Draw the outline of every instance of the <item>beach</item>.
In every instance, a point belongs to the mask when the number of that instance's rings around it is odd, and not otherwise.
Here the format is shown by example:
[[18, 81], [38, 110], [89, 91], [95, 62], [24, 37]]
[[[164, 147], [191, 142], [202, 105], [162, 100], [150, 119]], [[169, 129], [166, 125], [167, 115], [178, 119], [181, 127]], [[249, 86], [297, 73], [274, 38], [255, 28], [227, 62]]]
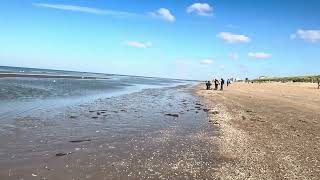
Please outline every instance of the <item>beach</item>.
[[215, 127], [219, 129], [219, 135], [213, 138], [219, 150], [219, 156], [227, 161], [220, 163], [214, 176], [219, 179], [320, 179], [320, 92], [316, 84], [308, 83], [233, 83], [223, 91], [205, 90], [204, 84], [195, 88], [195, 93], [202, 98], [202, 102], [206, 105], [209, 110], [208, 112], [209, 120]]
[[[288, 179], [320, 179], [320, 125], [320, 93], [315, 84], [307, 83], [251, 83], [237, 82], [225, 87], [224, 91], [214, 90], [205, 90], [205, 85], [197, 82], [157, 78], [103, 74], [96, 74], [73, 72], [66, 72], [36, 69], [18, 69], [15, 77], [7, 76], [0, 78], [0, 121], [0, 179], [119, 179]], [[93, 77], [87, 79], [73, 77]], [[51, 76], [42, 78], [43, 74]]]
[[0, 3], [0, 123], [0, 180], [142, 180], [147, 179], [168, 180], [320, 180], [320, 0], [289, 0], [285, 1], [225, 0], [143, 0], [7, 0]]
[[147, 88], [142, 90], [109, 97], [102, 97], [92, 101], [83, 102], [70, 105], [42, 107], [42, 106], [20, 113], [2, 117], [1, 121], [0, 154], [0, 179], [111, 179], [145, 179], [149, 178], [162, 179], [168, 179], [172, 178], [179, 179], [211, 179], [217, 166], [222, 159], [215, 157], [217, 149], [212, 140], [218, 131], [208, 122], [206, 110], [197, 96], [193, 95], [191, 84], [168, 87], [154, 88]]

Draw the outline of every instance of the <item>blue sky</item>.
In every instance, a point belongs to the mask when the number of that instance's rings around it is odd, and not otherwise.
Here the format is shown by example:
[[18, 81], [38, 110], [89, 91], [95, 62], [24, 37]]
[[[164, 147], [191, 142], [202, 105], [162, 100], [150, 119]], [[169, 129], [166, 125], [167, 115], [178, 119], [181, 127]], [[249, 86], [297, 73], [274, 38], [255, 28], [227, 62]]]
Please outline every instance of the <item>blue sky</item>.
[[44, 68], [138, 75], [193, 79], [211, 79], [215, 77], [256, 77], [261, 75], [278, 76], [314, 74], [320, 74], [320, 1], [316, 0], [305, 1], [301, 0], [242, 0], [186, 1], [166, 0], [59, 0], [5, 0], [0, 3], [0, 65]]

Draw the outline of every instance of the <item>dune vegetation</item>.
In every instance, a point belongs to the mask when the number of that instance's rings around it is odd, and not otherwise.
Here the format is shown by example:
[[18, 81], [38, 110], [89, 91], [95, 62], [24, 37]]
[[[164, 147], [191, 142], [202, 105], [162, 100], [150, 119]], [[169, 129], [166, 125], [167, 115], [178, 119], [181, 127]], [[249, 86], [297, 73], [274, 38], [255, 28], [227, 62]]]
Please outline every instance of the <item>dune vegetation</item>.
[[312, 76], [300, 76], [284, 77], [262, 77], [252, 80], [254, 82], [307, 82], [314, 83], [318, 82], [319, 79], [320, 81], [320, 75], [316, 75]]

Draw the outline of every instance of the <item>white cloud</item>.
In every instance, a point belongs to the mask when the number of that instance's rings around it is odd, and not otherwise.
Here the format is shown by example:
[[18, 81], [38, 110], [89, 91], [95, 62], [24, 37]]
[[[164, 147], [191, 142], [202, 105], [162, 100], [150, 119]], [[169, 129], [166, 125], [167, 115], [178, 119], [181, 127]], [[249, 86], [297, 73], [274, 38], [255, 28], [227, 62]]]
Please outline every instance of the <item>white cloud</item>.
[[212, 16], [213, 14], [213, 9], [209, 4], [205, 3], [195, 3], [191, 5], [187, 8], [187, 12], [190, 13], [196, 13], [197, 15], [204, 16]]
[[151, 42], [141, 43], [143, 42], [133, 41], [129, 41], [125, 43], [126, 45], [137, 48], [148, 48], [152, 46], [152, 43]]
[[320, 30], [304, 30], [298, 29], [296, 33], [290, 35], [290, 39], [294, 39], [299, 38], [304, 40], [310, 42], [314, 43], [320, 41]]
[[213, 64], [213, 60], [209, 59], [203, 59], [203, 61], [202, 59], [200, 63], [203, 64], [208, 65]]
[[271, 54], [266, 53], [262, 52], [258, 52], [254, 53], [253, 52], [249, 52], [248, 55], [250, 57], [258, 59], [264, 59], [272, 57], [271, 56]]
[[[69, 11], [77, 12], [94, 14], [101, 15], [108, 15], [118, 17], [143, 17], [144, 15], [133, 13], [128, 12], [111, 10], [105, 9], [93, 8], [89, 7], [72, 5], [62, 4], [56, 4], [38, 3], [34, 3], [31, 5], [38, 7], [55, 9]], [[152, 12], [150, 13], [152, 16], [160, 18], [171, 22], [175, 21], [175, 18], [168, 9], [164, 8], [159, 8], [156, 12]]]
[[250, 38], [244, 35], [233, 34], [229, 32], [222, 32], [218, 34], [217, 37], [222, 39], [223, 40], [228, 43], [246, 43], [250, 41]]
[[169, 10], [165, 8], [161, 8], [159, 9], [155, 12], [151, 12], [150, 14], [155, 17], [158, 17], [167, 21], [171, 22], [175, 21], [175, 17], [171, 14], [170, 10]]
[[95, 14], [102, 15], [109, 15], [121, 17], [133, 16], [137, 16], [137, 14], [126, 12], [110, 10], [103, 9], [93, 8], [88, 7], [71, 5], [59, 4], [55, 4], [37, 3], [33, 3], [34, 6], [48, 8], [63, 10], [70, 11], [78, 12]]
[[221, 65], [219, 66], [220, 70], [224, 70], [225, 68], [225, 66], [223, 65]]
[[237, 60], [239, 57], [240, 56], [236, 53], [230, 53], [229, 55], [229, 59], [230, 58], [234, 60]]

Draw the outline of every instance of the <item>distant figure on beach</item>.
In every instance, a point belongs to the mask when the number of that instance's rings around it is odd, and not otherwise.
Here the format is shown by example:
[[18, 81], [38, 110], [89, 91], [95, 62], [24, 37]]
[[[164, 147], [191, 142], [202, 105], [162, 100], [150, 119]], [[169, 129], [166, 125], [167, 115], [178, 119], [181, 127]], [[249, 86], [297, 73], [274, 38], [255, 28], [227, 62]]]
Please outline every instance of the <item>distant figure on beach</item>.
[[221, 86], [220, 90], [221, 90], [222, 92], [223, 88], [224, 83], [225, 83], [223, 78], [222, 77], [220, 82]]
[[318, 78], [317, 77], [318, 89], [320, 89], [320, 79]]
[[229, 79], [227, 79], [227, 85], [228, 87], [230, 83], [231, 85], [231, 80]]
[[210, 90], [211, 85], [212, 85], [210, 81], [207, 81], [206, 85], [206, 89], [209, 90]]
[[219, 81], [216, 79], [214, 80], [215, 86], [214, 90], [218, 90]]

